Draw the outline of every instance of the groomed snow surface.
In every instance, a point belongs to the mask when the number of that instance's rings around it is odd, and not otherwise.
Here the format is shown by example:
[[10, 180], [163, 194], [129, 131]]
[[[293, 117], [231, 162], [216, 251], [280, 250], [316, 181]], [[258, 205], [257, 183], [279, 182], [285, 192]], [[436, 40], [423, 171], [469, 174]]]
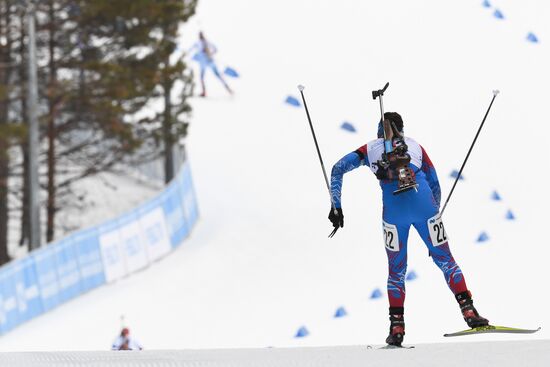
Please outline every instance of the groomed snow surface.
[[[466, 328], [453, 297], [414, 230], [409, 237], [409, 269], [418, 276], [407, 283], [405, 343], [417, 345], [416, 350], [392, 351], [392, 356], [404, 355], [408, 365], [447, 365], [475, 356], [468, 365], [516, 366], [520, 360], [535, 366], [550, 361], [548, 342], [550, 324], [547, 263], [550, 252], [546, 230], [548, 199], [545, 186], [550, 176], [543, 163], [548, 151], [543, 137], [550, 133], [547, 106], [550, 5], [541, 0], [493, 1], [470, 0], [455, 2], [436, 0], [339, 1], [311, 0], [249, 1], [200, 0], [197, 17], [181, 31], [183, 49], [195, 42], [199, 26], [219, 49], [217, 57], [220, 68], [229, 65], [239, 70], [240, 78], [227, 80], [236, 92], [231, 98], [211, 73], [207, 77], [209, 98], [194, 100], [194, 116], [187, 144], [201, 216], [189, 240], [170, 256], [145, 271], [82, 296], [0, 338], [0, 351], [106, 350], [120, 329], [120, 315], [147, 350], [175, 350], [236, 348], [305, 347], [383, 344], [388, 330], [386, 291], [387, 266], [381, 231], [381, 196], [377, 181], [366, 167], [345, 176], [343, 195], [345, 226], [330, 240], [329, 198], [303, 109], [284, 102], [289, 95], [300, 100], [296, 86], [302, 83], [327, 169], [342, 156], [375, 138], [379, 107], [370, 92], [390, 82], [384, 101], [386, 110], [402, 113], [406, 133], [424, 145], [439, 173], [444, 199], [452, 186], [451, 171], [458, 169], [496, 88], [501, 91], [443, 218], [453, 253], [463, 271], [479, 311], [497, 325], [543, 329], [535, 335], [487, 335], [443, 339], [442, 334]], [[375, 365], [380, 352], [349, 347], [334, 353], [366, 356]], [[344, 121], [354, 125], [356, 133], [340, 128]], [[305, 364], [315, 365], [323, 355], [321, 351]], [[317, 348], [287, 352], [306, 356]], [[294, 337], [302, 326], [309, 332], [306, 337]], [[347, 316], [334, 318], [339, 307], [344, 307]], [[529, 31], [536, 34], [538, 42], [528, 40]], [[377, 288], [383, 297], [370, 299]], [[497, 8], [504, 18], [494, 15]]]
[[399, 350], [380, 350], [376, 347], [366, 346], [316, 347], [304, 348], [224, 349], [209, 350], [211, 349], [178, 351], [172, 350], [164, 350], [133, 352], [60, 352], [8, 353], [0, 354], [0, 364], [12, 367], [64, 367], [87, 366], [135, 367], [171, 367], [182, 366], [205, 367], [232, 367], [236, 366], [263, 367], [310, 366], [321, 367], [329, 366], [372, 367], [403, 366], [415, 367], [436, 366], [456, 367], [471, 366], [519, 366], [542, 367], [547, 366], [550, 342], [544, 341], [522, 342], [509, 342], [490, 342], [451, 344], [423, 344], [413, 349]]

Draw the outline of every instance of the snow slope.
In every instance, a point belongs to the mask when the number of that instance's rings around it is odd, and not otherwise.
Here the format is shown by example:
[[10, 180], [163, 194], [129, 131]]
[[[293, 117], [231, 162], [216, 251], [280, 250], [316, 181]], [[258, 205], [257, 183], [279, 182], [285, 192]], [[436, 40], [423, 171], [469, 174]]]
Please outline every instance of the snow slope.
[[355, 346], [296, 348], [228, 349], [178, 350], [147, 350], [137, 353], [116, 353], [105, 351], [97, 352], [70, 352], [0, 353], [0, 364], [12, 367], [66, 367], [89, 366], [91, 360], [95, 365], [116, 367], [137, 366], [173, 367], [171, 366], [188, 367], [248, 366], [259, 367], [313, 366], [321, 367], [336, 366], [356, 366], [383, 367], [391, 365], [403, 365], [414, 367], [441, 366], [443, 362], [446, 367], [479, 366], [492, 366], [511, 367], [522, 365], [533, 367], [546, 367], [549, 354], [550, 341], [518, 341], [447, 344], [424, 344], [408, 350], [378, 350], [378, 347]]
[[[482, 7], [482, 1], [390, 0], [382, 2], [343, 0], [339, 2], [320, 0], [244, 1], [201, 0], [196, 18], [182, 31], [182, 45], [193, 44], [199, 25], [219, 48], [219, 64], [234, 66], [242, 78], [228, 80], [237, 93], [231, 99], [210, 73], [207, 80], [210, 98], [194, 101], [194, 117], [187, 143], [202, 218], [187, 243], [170, 256], [145, 271], [82, 296], [0, 338], [0, 350], [106, 350], [119, 329], [119, 318], [122, 313], [135, 336], [149, 349], [382, 344], [388, 330], [386, 297], [370, 300], [373, 289], [385, 289], [387, 269], [380, 227], [381, 204], [378, 183], [366, 167], [345, 176], [343, 200], [345, 227], [332, 239], [326, 238], [332, 227], [326, 218], [330, 204], [304, 111], [283, 103], [287, 95], [299, 96], [296, 85], [303, 84], [325, 162], [330, 167], [337, 159], [375, 137], [379, 109], [370, 92], [391, 82], [384, 101], [387, 111], [399, 111], [405, 119], [405, 132], [425, 146], [438, 170], [445, 198], [452, 184], [450, 172], [459, 167], [496, 88], [501, 91], [444, 217], [454, 255], [464, 272], [479, 311], [496, 324], [544, 328], [534, 336], [492, 335], [446, 340], [441, 334], [466, 327], [451, 294], [416, 233], [411, 232], [409, 243], [409, 270], [414, 270], [419, 278], [407, 284], [407, 343], [548, 339], [549, 326], [547, 283], [548, 240], [545, 234], [547, 197], [544, 191], [549, 176], [541, 161], [547, 152], [541, 138], [550, 131], [546, 114], [550, 31], [547, 22], [550, 6], [545, 1], [491, 1], [492, 8]], [[343, 120], [352, 122], [359, 131], [354, 135], [339, 128]], [[299, 327], [305, 326], [311, 334], [304, 338], [293, 338]], [[332, 318], [340, 305], [348, 311], [346, 318]], [[535, 32], [540, 43], [526, 42], [527, 32]], [[476, 240], [483, 230], [490, 240], [477, 244]], [[490, 200], [494, 189], [503, 197], [501, 201]], [[493, 17], [495, 7], [505, 15], [504, 20]], [[504, 219], [508, 209], [517, 217], [514, 221]]]

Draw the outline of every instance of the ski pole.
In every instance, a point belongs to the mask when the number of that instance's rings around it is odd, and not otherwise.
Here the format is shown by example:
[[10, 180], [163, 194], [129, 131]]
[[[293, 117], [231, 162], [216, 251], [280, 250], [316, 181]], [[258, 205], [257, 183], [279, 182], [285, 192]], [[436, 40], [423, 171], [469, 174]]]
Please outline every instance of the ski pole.
[[[302, 85], [298, 85], [298, 88], [301, 94], [302, 99], [311, 131], [316, 148], [316, 149], [321, 166], [323, 173], [329, 196], [334, 214], [338, 213], [335, 207], [331, 192], [329, 183], [322, 157], [316, 136], [312, 123], [307, 105], [303, 91], [305, 87]], [[331, 237], [337, 232], [338, 227], [335, 227], [334, 231], [328, 236]]]
[[455, 180], [451, 190], [447, 198], [441, 211], [440, 217], [442, 216], [454, 190], [457, 183], [461, 176], [463, 170], [479, 135], [488, 115], [491, 108], [496, 97], [500, 92], [497, 90], [493, 90], [493, 97], [483, 119], [473, 141], [464, 160]]

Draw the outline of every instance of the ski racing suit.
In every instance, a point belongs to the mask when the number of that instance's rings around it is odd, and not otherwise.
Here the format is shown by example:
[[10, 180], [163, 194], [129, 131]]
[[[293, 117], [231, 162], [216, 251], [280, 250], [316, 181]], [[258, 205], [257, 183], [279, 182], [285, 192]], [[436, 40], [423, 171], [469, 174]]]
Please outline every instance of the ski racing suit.
[[205, 40], [199, 40], [186, 52], [191, 53], [197, 50], [193, 55], [192, 59], [198, 63], [200, 67], [200, 75], [201, 81], [203, 81], [207, 69], [211, 69], [217, 78], [223, 81], [220, 73], [215, 62], [214, 63], [213, 55], [217, 52], [217, 48], [211, 43]]
[[[440, 268], [451, 291], [455, 294], [467, 291], [466, 283], [461, 270], [452, 256], [439, 212], [441, 196], [441, 191], [435, 168], [423, 147], [411, 138], [405, 138], [411, 160], [408, 166], [414, 171], [419, 191], [411, 190], [396, 195], [392, 194], [398, 187], [398, 180], [380, 180], [383, 196], [383, 220], [382, 224], [389, 269], [387, 288], [390, 307], [403, 307], [405, 298], [405, 280], [407, 265], [407, 243], [410, 226], [414, 226], [427, 247], [434, 262]], [[344, 174], [363, 165], [367, 166], [376, 174], [378, 167], [377, 163], [381, 158], [384, 151], [384, 141], [381, 137], [370, 142], [340, 159], [332, 168], [331, 181], [331, 192], [333, 203], [336, 208], [341, 208], [341, 193]]]

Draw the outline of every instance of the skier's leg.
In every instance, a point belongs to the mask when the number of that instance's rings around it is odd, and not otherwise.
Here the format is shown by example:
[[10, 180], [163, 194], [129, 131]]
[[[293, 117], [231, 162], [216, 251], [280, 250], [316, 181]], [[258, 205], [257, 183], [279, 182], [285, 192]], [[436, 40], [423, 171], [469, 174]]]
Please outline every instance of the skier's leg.
[[205, 65], [201, 63], [200, 66], [200, 78], [202, 90], [200, 96], [205, 97], [206, 95], [206, 90], [205, 83], [204, 79], [206, 70], [206, 65]]
[[450, 250], [449, 244], [442, 223], [436, 221], [432, 218], [426, 219], [428, 220], [413, 223], [420, 236], [426, 245], [434, 262], [443, 273], [448, 286], [455, 295], [467, 291], [467, 287], [465, 279], [459, 266], [456, 262]]
[[216, 76], [222, 83], [226, 89], [229, 93], [233, 94], [233, 92], [224, 79], [220, 73], [215, 63], [211, 63], [210, 67], [211, 67], [213, 71]]
[[387, 344], [399, 346], [402, 344], [405, 333], [404, 311], [405, 291], [405, 277], [407, 266], [407, 244], [410, 225], [406, 224], [395, 225], [384, 221], [383, 225], [385, 246], [388, 259], [388, 277], [387, 288], [389, 303], [389, 315], [390, 323], [389, 334], [386, 340]]
[[404, 306], [405, 294], [405, 278], [407, 266], [407, 244], [410, 225], [406, 224], [396, 225], [383, 221], [385, 247], [388, 259], [388, 273], [387, 290], [390, 307], [402, 308]]
[[418, 222], [413, 224], [428, 248], [434, 262], [442, 271], [449, 287], [454, 294], [456, 299], [459, 304], [463, 317], [469, 327], [475, 327], [488, 325], [489, 321], [480, 315], [473, 305], [471, 294], [467, 287], [464, 277], [460, 268], [452, 256], [441, 219], [433, 217], [423, 222]]

